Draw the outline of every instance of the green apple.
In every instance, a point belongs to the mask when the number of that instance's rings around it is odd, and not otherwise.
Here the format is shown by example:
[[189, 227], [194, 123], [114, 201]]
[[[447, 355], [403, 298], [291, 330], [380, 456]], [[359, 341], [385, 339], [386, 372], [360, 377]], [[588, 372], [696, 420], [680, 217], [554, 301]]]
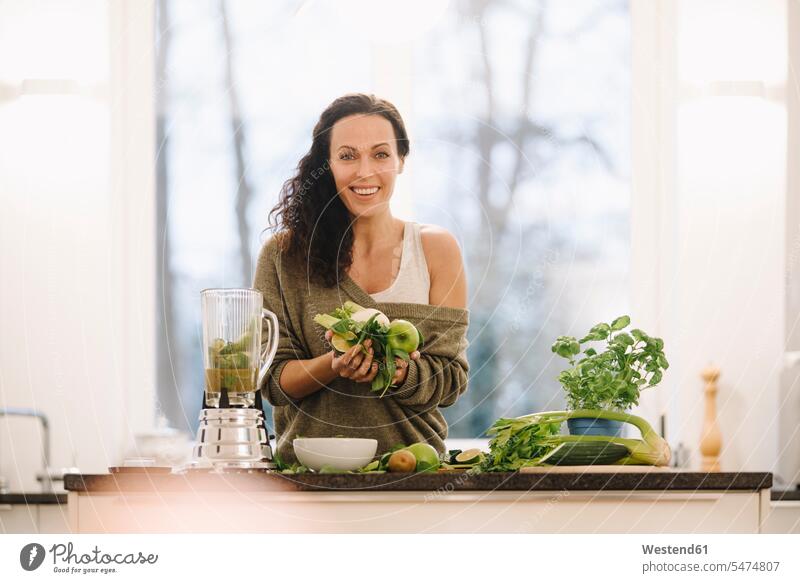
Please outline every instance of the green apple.
[[418, 442], [403, 449], [410, 452], [414, 455], [417, 462], [415, 470], [418, 472], [427, 472], [436, 471], [440, 466], [440, 462], [439, 455], [436, 449], [428, 443]]
[[410, 354], [418, 348], [420, 340], [419, 332], [413, 324], [405, 320], [397, 319], [390, 322], [387, 339], [389, 346], [394, 350], [400, 350]]

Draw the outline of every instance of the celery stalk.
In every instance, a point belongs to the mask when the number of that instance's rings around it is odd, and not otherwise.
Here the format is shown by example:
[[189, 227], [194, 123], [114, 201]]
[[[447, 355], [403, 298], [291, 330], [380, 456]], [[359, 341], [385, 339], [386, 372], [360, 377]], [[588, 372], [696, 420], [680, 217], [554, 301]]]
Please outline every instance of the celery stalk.
[[329, 329], [338, 322], [341, 320], [333, 316], [326, 314], [319, 314], [314, 317], [314, 322], [322, 326], [327, 329]]

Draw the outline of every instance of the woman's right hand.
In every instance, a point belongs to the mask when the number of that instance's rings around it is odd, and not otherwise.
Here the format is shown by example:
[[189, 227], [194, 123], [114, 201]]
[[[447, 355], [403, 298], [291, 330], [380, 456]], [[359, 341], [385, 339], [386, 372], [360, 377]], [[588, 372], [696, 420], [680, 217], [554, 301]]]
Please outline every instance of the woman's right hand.
[[[366, 339], [363, 344], [363, 348], [366, 349], [366, 355], [362, 349], [362, 345], [356, 345], [350, 348], [347, 352], [343, 353], [334, 352], [331, 366], [333, 371], [339, 376], [345, 378], [361, 383], [362, 382], [371, 383], [377, 374], [378, 370], [378, 364], [373, 359], [374, 352], [371, 339]], [[333, 333], [329, 329], [324, 337], [330, 342]]]

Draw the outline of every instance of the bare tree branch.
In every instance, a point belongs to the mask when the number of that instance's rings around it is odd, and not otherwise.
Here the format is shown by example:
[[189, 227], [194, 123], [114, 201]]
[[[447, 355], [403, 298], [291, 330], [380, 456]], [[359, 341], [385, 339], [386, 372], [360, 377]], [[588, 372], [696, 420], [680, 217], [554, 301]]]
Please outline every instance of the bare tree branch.
[[[568, 32], [559, 32], [556, 37], [562, 40], [573, 41], [590, 31], [597, 28], [599, 21], [608, 16], [620, 12], [627, 13], [630, 9], [630, 0], [616, 0], [612, 1], [606, 0], [606, 3], [601, 3], [595, 6], [591, 12], [578, 25]], [[549, 36], [548, 31], [543, 31], [545, 36]]]
[[472, 6], [479, 33], [483, 82], [486, 102], [484, 116], [477, 129], [477, 142], [480, 158], [480, 165], [478, 175], [478, 194], [480, 203], [487, 211], [492, 220], [493, 208], [489, 196], [491, 185], [491, 172], [495, 130], [494, 123], [493, 72], [489, 52], [487, 33], [487, 27], [482, 23], [489, 3], [488, 0], [473, 0]]
[[531, 24], [529, 29], [522, 77], [523, 89], [518, 123], [513, 141], [516, 149], [516, 157], [511, 177], [509, 181], [509, 194], [502, 208], [498, 210], [499, 220], [504, 226], [507, 221], [509, 212], [512, 207], [520, 179], [523, 167], [527, 160], [525, 150], [527, 142], [527, 137], [531, 134], [528, 121], [533, 81], [533, 71], [546, 5], [542, 2], [535, 17], [530, 20]]
[[[482, 98], [478, 122], [454, 115], [451, 119], [437, 120], [450, 141], [470, 149], [480, 157], [477, 173], [477, 197], [483, 213], [473, 244], [468, 246], [472, 305], [477, 325], [471, 327], [470, 359], [478, 363], [471, 375], [472, 390], [455, 407], [447, 420], [466, 421], [472, 431], [483, 431], [491, 406], [480, 406], [487, 400], [496, 402], [495, 407], [543, 406], [553, 408], [552, 395], [529, 390], [543, 379], [543, 370], [552, 372], [541, 340], [503, 345], [505, 327], [511, 325], [515, 316], [507, 309], [500, 309], [498, 299], [508, 292], [519, 302], [518, 311], [530, 333], [558, 329], [558, 322], [550, 322], [552, 314], [539, 314], [551, 293], [560, 293], [559, 289], [551, 288], [549, 262], [555, 262], [566, 242], [558, 231], [552, 233], [535, 222], [522, 224], [524, 248], [516, 248], [521, 239], [511, 236], [509, 224], [515, 203], [527, 182], [534, 180], [540, 169], [556, 165], [570, 150], [588, 148], [606, 167], [613, 168], [612, 160], [599, 141], [591, 136], [563, 133], [559, 120], [535, 121], [531, 119], [538, 50], [547, 37], [547, 4], [528, 0], [473, 0], [458, 5], [463, 12], [460, 16], [477, 35], [468, 42], [477, 42], [481, 54], [472, 72]], [[500, 68], [503, 55], [497, 54], [497, 48], [511, 45], [495, 35], [510, 35], [510, 29], [491, 26], [494, 15], [518, 21], [525, 37], [515, 44], [520, 52], [522, 68], [519, 74], [521, 102], [511, 111], [504, 99], [506, 90]], [[514, 148], [506, 176], [499, 176], [495, 164], [510, 144]], [[504, 376], [513, 368], [535, 380], [526, 387]], [[603, 15], [593, 10], [582, 24], [588, 30]], [[500, 187], [503, 177], [508, 190], [500, 202], [491, 188]], [[609, 11], [609, 3], [598, 10]], [[495, 414], [507, 414], [504, 410], [494, 410]], [[519, 263], [520, 250], [526, 255]], [[548, 249], [555, 249], [555, 255], [550, 256]]]

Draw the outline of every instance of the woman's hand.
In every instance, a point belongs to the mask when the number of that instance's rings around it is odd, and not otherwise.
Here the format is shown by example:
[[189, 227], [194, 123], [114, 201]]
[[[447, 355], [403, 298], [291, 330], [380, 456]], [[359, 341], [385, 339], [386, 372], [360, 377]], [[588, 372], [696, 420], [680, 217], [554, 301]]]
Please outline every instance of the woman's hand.
[[[404, 382], [407, 375], [409, 362], [395, 356], [396, 371], [392, 379], [391, 385], [398, 386]], [[414, 351], [409, 355], [411, 360], [418, 360], [420, 356], [420, 351]]]
[[[331, 367], [338, 376], [350, 379], [356, 382], [362, 382], [371, 383], [378, 371], [378, 363], [372, 360], [374, 352], [371, 343], [371, 339], [367, 339], [363, 344], [363, 348], [367, 350], [365, 355], [361, 345], [356, 345], [350, 348], [347, 352], [340, 354], [334, 353]], [[329, 330], [325, 335], [329, 342], [333, 333]]]
[[[346, 353], [338, 354], [335, 350], [332, 362], [332, 369], [339, 376], [350, 379], [356, 382], [362, 382], [371, 383], [378, 371], [378, 363], [373, 360], [374, 352], [371, 339], [367, 339], [362, 345], [367, 351], [366, 355], [359, 345], [352, 346]], [[399, 385], [406, 379], [408, 367], [408, 362], [395, 356], [396, 371], [392, 379], [392, 385]], [[414, 351], [409, 355], [412, 360], [417, 360], [420, 356], [420, 351]], [[329, 330], [325, 333], [326, 340], [331, 341], [333, 332]]]

